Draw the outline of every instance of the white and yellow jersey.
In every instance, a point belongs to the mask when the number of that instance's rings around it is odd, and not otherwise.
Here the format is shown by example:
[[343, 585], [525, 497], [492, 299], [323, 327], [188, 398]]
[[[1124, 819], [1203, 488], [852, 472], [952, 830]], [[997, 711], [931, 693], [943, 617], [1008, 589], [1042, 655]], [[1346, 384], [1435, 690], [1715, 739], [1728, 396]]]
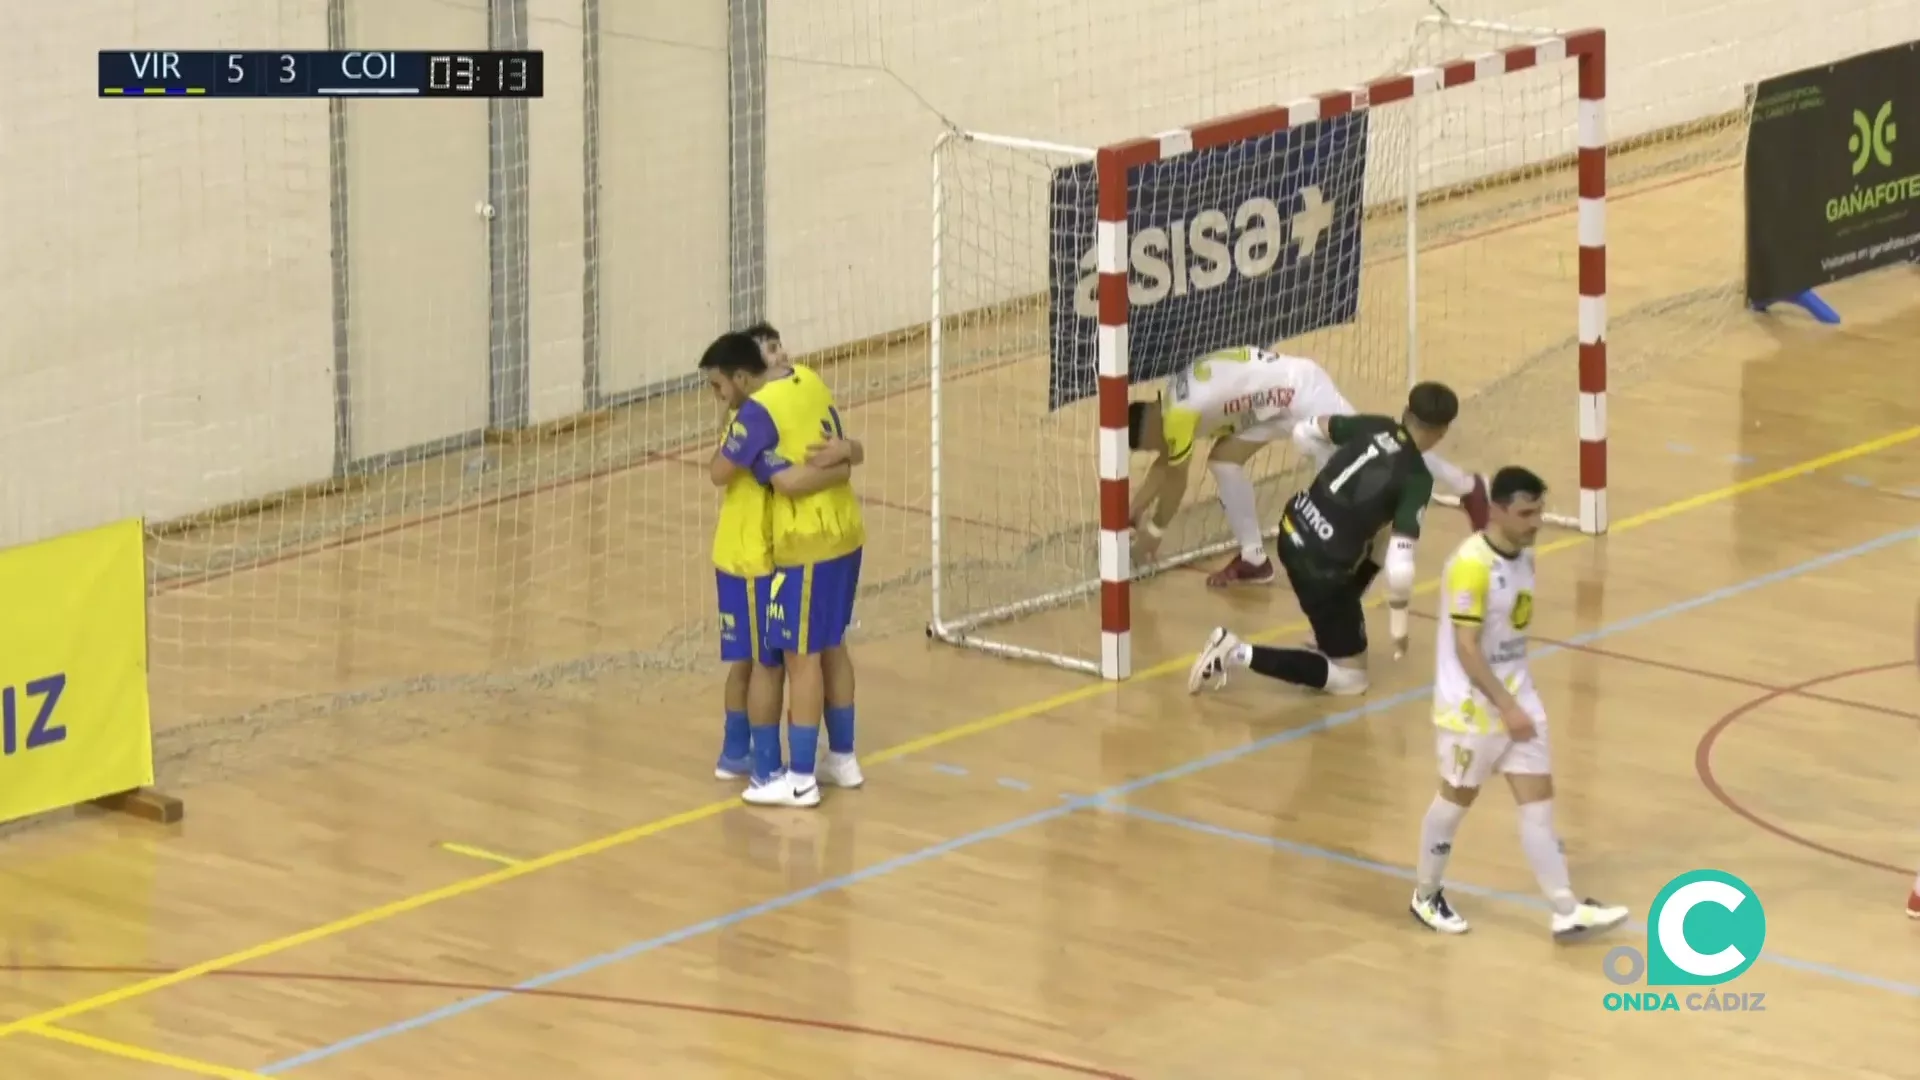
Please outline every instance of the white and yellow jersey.
[[1533, 617], [1535, 577], [1533, 552], [1528, 549], [1510, 557], [1496, 550], [1483, 535], [1476, 533], [1457, 548], [1444, 567], [1442, 582], [1442, 609], [1436, 641], [1436, 668], [1434, 698], [1434, 722], [1440, 729], [1468, 733], [1501, 732], [1499, 715], [1473, 686], [1456, 653], [1457, 634], [1475, 634], [1493, 673], [1515, 697], [1525, 700], [1535, 696], [1528, 664], [1528, 629]]
[[1325, 414], [1345, 414], [1353, 411], [1324, 369], [1310, 360], [1249, 346], [1219, 350], [1201, 357], [1172, 377], [1162, 400], [1162, 421], [1169, 462], [1179, 464], [1190, 456], [1198, 437], [1223, 438], [1258, 428], [1263, 441], [1283, 437], [1298, 419]]

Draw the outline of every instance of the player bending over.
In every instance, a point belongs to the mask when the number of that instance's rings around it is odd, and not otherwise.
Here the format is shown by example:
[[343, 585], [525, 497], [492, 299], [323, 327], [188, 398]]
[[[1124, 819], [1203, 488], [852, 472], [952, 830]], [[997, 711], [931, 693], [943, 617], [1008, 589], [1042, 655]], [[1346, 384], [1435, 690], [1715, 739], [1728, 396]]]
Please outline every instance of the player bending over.
[[[1310, 360], [1253, 347], [1235, 347], [1204, 355], [1173, 376], [1156, 401], [1132, 403], [1129, 408], [1129, 448], [1159, 454], [1133, 500], [1130, 518], [1137, 530], [1135, 556], [1142, 563], [1151, 561], [1184, 496], [1196, 439], [1204, 436], [1213, 440], [1207, 459], [1221, 503], [1240, 548], [1239, 554], [1207, 579], [1210, 587], [1271, 583], [1275, 575], [1264, 545], [1253, 485], [1243, 466], [1263, 446], [1292, 433], [1302, 419], [1356, 413], [1325, 370]], [[1426, 453], [1427, 469], [1457, 493], [1475, 528], [1485, 526], [1485, 483], [1435, 454]], [[1334, 447], [1320, 440], [1296, 441], [1317, 466], [1325, 466]]]
[[[717, 583], [722, 662], [728, 665], [724, 694], [725, 727], [715, 776], [726, 781], [753, 775], [755, 749], [770, 753], [769, 775], [784, 767], [778, 735], [784, 683], [780, 654], [765, 634], [766, 608], [772, 588], [774, 564], [771, 529], [773, 493], [763, 476], [725, 464], [725, 438], [730, 437], [740, 407], [765, 377], [765, 363], [759, 373], [744, 371], [736, 377], [717, 377], [709, 370], [710, 384], [727, 409], [727, 431], [710, 472], [724, 491], [712, 549]], [[826, 467], [810, 461], [783, 472], [779, 481], [789, 493], [804, 494], [847, 482], [859, 454]], [[776, 334], [757, 339], [765, 359], [785, 360]]]
[[1518, 805], [1520, 846], [1552, 908], [1551, 931], [1560, 941], [1612, 928], [1629, 918], [1627, 908], [1576, 898], [1554, 820], [1547, 718], [1529, 670], [1527, 630], [1535, 614], [1533, 543], [1541, 523], [1545, 485], [1536, 474], [1510, 466], [1496, 473], [1491, 486], [1490, 526], [1461, 543], [1443, 569], [1441, 618], [1437, 635], [1433, 714], [1440, 779], [1437, 793], [1422, 822], [1416, 887], [1409, 907], [1413, 915], [1432, 930], [1453, 934], [1465, 933], [1470, 925], [1450, 907], [1441, 883], [1459, 827], [1484, 783], [1496, 773], [1503, 774]]
[[[775, 754], [773, 772], [782, 767], [778, 734], [784, 679], [778, 650], [769, 645], [765, 632], [765, 611], [774, 569], [771, 536], [771, 490], [751, 472], [729, 468], [711, 471], [724, 476], [722, 500], [714, 537], [713, 556], [716, 572], [722, 662], [728, 665], [723, 698], [724, 716], [723, 745], [714, 770], [717, 779], [732, 780], [752, 775], [752, 732], [755, 726], [774, 733], [764, 741]], [[848, 440], [853, 449], [847, 460], [825, 467], [815, 460], [788, 471], [781, 481], [792, 492], [818, 491], [847, 480], [862, 456], [857, 441]], [[709, 378], [726, 410], [726, 426], [730, 431], [740, 406], [765, 373], [737, 380]], [[768, 366], [786, 364], [778, 333], [764, 322], [746, 332], [758, 342]], [[823, 445], [818, 456], [831, 461]], [[755, 677], [756, 665], [764, 670], [762, 677]]]
[[753, 776], [742, 798], [757, 805], [812, 807], [821, 801], [815, 774], [819, 728], [829, 715], [829, 749], [820, 778], [836, 786], [858, 787], [864, 780], [853, 752], [853, 667], [843, 639], [851, 623], [864, 541], [864, 523], [857, 497], [845, 480], [818, 490], [782, 479], [803, 463], [825, 468], [850, 463], [858, 448], [847, 441], [831, 391], [812, 369], [794, 364], [768, 369], [759, 344], [750, 334], [728, 334], [715, 341], [699, 364], [714, 382], [749, 390], [712, 471], [716, 484], [733, 469], [749, 469], [773, 488], [770, 526], [775, 569], [769, 586], [765, 631], [770, 645], [781, 652], [790, 702], [787, 768], [779, 768], [778, 728], [753, 731]]
[[1314, 648], [1278, 648], [1245, 644], [1225, 628], [1215, 627], [1189, 674], [1189, 693], [1224, 686], [1228, 667], [1243, 667], [1275, 679], [1334, 694], [1358, 694], [1367, 690], [1367, 640], [1363, 598], [1376, 575], [1385, 568], [1391, 629], [1396, 657], [1404, 653], [1408, 629], [1407, 608], [1415, 578], [1415, 547], [1433, 484], [1427, 453], [1444, 438], [1458, 411], [1457, 395], [1441, 383], [1420, 383], [1413, 388], [1401, 419], [1375, 415], [1338, 415], [1301, 421], [1294, 437], [1305, 445], [1324, 440], [1333, 449], [1308, 489], [1291, 498], [1282, 516], [1278, 558], [1314, 635]]

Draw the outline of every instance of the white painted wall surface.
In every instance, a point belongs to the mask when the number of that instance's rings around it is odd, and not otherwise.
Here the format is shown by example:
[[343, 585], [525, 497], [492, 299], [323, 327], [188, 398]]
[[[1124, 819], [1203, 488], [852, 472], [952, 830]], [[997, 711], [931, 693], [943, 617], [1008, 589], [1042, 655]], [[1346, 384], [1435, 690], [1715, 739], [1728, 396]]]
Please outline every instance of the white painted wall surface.
[[[13, 91], [0, 122], [0, 384], [0, 545], [44, 537], [134, 513], [160, 521], [326, 478], [332, 467], [334, 431], [326, 104], [314, 102], [114, 102], [95, 99], [94, 50], [120, 47], [325, 48], [324, 0], [67, 0], [21, 7], [0, 49]], [[801, 351], [921, 324], [928, 314], [929, 150], [945, 124], [1090, 146], [1362, 80], [1400, 67], [1422, 4], [1407, 0], [1278, 5], [1254, 0], [774, 0], [769, 4], [768, 151], [769, 313]], [[680, 375], [727, 317], [725, 6], [665, 0], [603, 0], [602, 135], [604, 390], [632, 390]], [[378, 101], [350, 107], [357, 455], [396, 450], [473, 429], [486, 417], [488, 267], [485, 227], [471, 212], [487, 190], [484, 105]], [[1920, 0], [1860, 0], [1845, 14], [1811, 0], [1544, 2], [1455, 1], [1453, 14], [1568, 29], [1601, 22], [1610, 30], [1610, 129], [1617, 138], [1732, 109], [1755, 78], [1920, 36]], [[531, 106], [531, 352], [534, 419], [555, 420], [582, 407], [581, 12], [573, 0], [531, 0], [531, 42], [547, 52], [547, 99]], [[354, 44], [449, 48], [486, 41], [482, 0], [350, 0]], [[1459, 136], [1492, 169], [1502, 140], [1526, 137], [1510, 116], [1501, 127]]]

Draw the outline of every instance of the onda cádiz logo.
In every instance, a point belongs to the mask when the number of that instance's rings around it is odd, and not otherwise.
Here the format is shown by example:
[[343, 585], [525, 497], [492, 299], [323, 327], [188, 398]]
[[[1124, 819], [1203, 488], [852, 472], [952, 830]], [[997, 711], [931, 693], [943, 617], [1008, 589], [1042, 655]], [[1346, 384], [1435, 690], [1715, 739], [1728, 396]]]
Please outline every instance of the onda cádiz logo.
[[[1618, 987], [1632, 987], [1645, 975], [1647, 991], [1625, 990], [1605, 993], [1602, 1004], [1608, 1012], [1766, 1012], [1765, 992], [1716, 990], [1746, 972], [1759, 958], [1767, 932], [1765, 911], [1755, 891], [1738, 877], [1720, 870], [1703, 869], [1687, 872], [1669, 881], [1655, 897], [1649, 913], [1648, 949], [1645, 956], [1628, 945], [1609, 949], [1601, 964], [1606, 977]], [[1686, 988], [1684, 992], [1661, 988]]]
[[[1231, 213], [1217, 208], [1202, 209], [1189, 219], [1143, 228], [1132, 234], [1129, 246], [1129, 302], [1134, 307], [1149, 307], [1168, 299], [1220, 287], [1235, 277], [1261, 278], [1283, 263], [1284, 250], [1290, 242], [1299, 261], [1312, 258], [1335, 221], [1336, 207], [1318, 185], [1304, 185], [1296, 193], [1297, 206], [1288, 213], [1273, 199], [1258, 195], [1241, 202]], [[1097, 318], [1097, 250], [1089, 246], [1078, 261], [1081, 275], [1076, 283], [1075, 312], [1081, 318]]]

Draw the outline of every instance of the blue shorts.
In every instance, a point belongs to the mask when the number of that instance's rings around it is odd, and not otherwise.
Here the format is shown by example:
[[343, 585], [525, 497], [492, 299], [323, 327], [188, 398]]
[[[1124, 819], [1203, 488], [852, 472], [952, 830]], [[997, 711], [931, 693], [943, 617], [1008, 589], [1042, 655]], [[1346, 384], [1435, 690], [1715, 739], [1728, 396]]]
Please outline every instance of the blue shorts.
[[752, 660], [767, 666], [779, 666], [781, 654], [767, 642], [765, 631], [767, 603], [772, 591], [773, 575], [742, 577], [716, 570], [722, 661], [729, 664]]
[[773, 576], [771, 598], [768, 604], [766, 637], [773, 648], [802, 655], [817, 654], [842, 644], [852, 620], [860, 573], [862, 553], [861, 549], [839, 557], [808, 565], [777, 568]]

